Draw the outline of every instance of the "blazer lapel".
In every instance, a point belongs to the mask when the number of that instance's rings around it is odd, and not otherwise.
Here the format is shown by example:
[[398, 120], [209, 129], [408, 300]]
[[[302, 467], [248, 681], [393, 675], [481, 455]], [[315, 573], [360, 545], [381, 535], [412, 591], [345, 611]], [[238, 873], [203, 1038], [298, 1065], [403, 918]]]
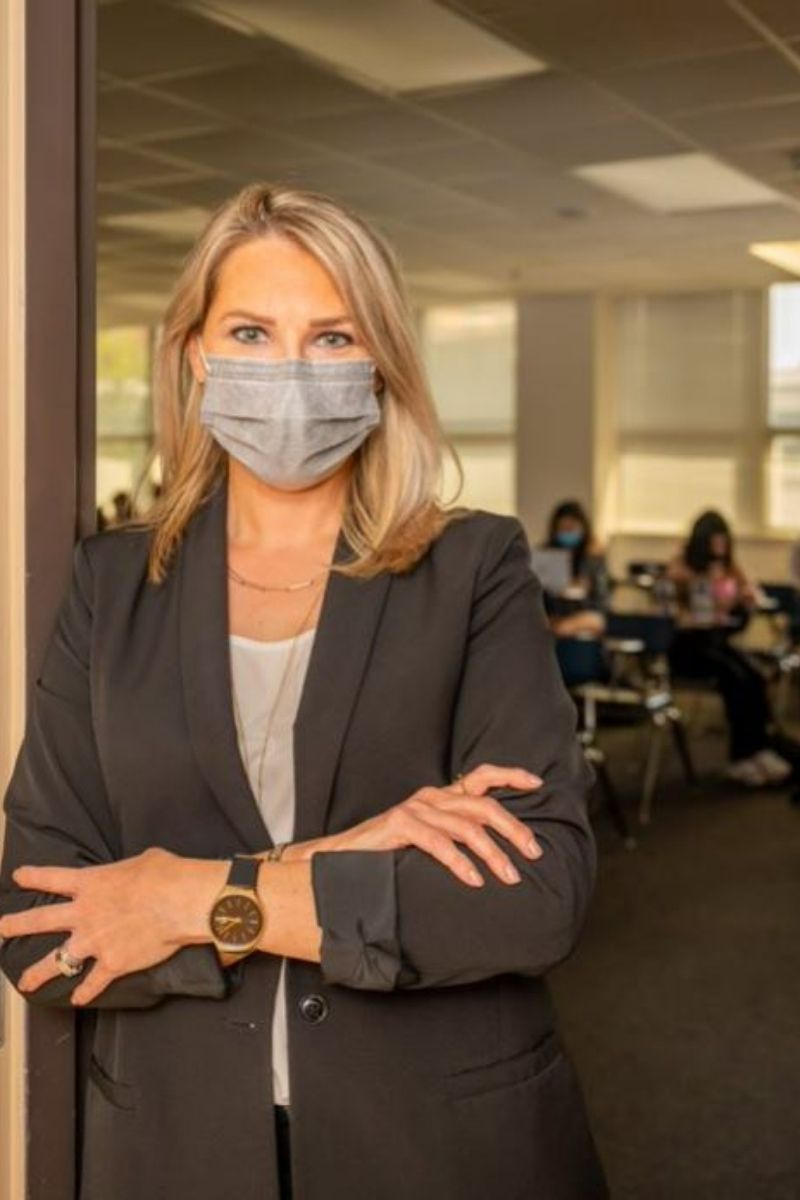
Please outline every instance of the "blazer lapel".
[[[296, 801], [295, 839], [302, 840], [321, 836], [324, 832], [337, 763], [391, 584], [391, 576], [387, 571], [368, 579], [354, 579], [332, 572], [329, 577], [294, 728], [294, 754]], [[350, 547], [340, 533], [333, 562], [340, 562], [348, 556]]]
[[[188, 727], [195, 756], [217, 801], [246, 848], [254, 853], [274, 844], [253, 793], [240, 755], [233, 709], [229, 640], [227, 565], [227, 481], [223, 479], [189, 523], [178, 555], [180, 664]], [[300, 841], [323, 834], [337, 761], [389, 588], [390, 576], [387, 572], [368, 580], [350, 579], [331, 572], [327, 582], [294, 729], [296, 807], [295, 838]], [[342, 532], [335, 547], [334, 562], [342, 562], [350, 551]]]

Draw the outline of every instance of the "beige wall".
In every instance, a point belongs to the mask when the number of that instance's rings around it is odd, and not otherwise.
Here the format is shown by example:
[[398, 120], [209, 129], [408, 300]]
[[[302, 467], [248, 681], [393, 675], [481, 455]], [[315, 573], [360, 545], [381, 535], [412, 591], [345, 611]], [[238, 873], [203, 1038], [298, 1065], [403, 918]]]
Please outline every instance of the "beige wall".
[[556, 502], [574, 498], [594, 510], [598, 490], [597, 455], [606, 449], [595, 436], [597, 419], [599, 308], [596, 296], [579, 294], [573, 295], [539, 295], [520, 298], [518, 315], [517, 402], [517, 511], [533, 543], [541, 541], [549, 513]]
[[[24, 718], [24, 539], [23, 486], [24, 442], [23, 312], [24, 180], [23, 137], [23, 0], [4, 0], [0, 5], [0, 179], [4, 180], [0, 192], [0, 515], [0, 743], [0, 790], [4, 791], [22, 733]], [[2, 1044], [0, 1048], [0, 1200], [23, 1200], [24, 1105], [23, 1080], [24, 1040], [24, 1007], [19, 997], [2, 980]]]

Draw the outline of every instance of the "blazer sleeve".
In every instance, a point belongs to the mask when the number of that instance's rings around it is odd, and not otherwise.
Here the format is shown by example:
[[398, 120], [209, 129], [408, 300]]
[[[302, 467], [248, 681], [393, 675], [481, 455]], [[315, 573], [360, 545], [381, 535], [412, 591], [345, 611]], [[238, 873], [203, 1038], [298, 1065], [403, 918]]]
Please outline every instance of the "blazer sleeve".
[[[75, 867], [109, 863], [122, 857], [105, 787], [93, 731], [89, 663], [92, 617], [92, 577], [84, 540], [75, 546], [71, 584], [60, 607], [41, 671], [33, 686], [25, 734], [3, 802], [6, 821], [0, 880], [0, 913], [7, 914], [39, 905], [64, 902], [65, 897], [18, 888], [11, 875], [20, 865], [52, 865]], [[116, 979], [88, 1006], [98, 1008], [151, 1007], [170, 994], [223, 998], [237, 980], [219, 964], [213, 945], [183, 947], [163, 963]], [[6, 938], [0, 947], [0, 968], [15, 988], [23, 971], [66, 939], [59, 932]], [[83, 974], [74, 979], [60, 976], [24, 997], [36, 1005], [66, 1007]]]
[[595, 880], [596, 854], [585, 802], [594, 778], [576, 736], [576, 710], [562, 681], [543, 606], [541, 586], [529, 566], [529, 544], [520, 522], [509, 517], [497, 523], [486, 550], [474, 594], [467, 651], [452, 730], [450, 779], [485, 762], [531, 769], [545, 781], [537, 792], [495, 789], [492, 793], [533, 830], [544, 852], [533, 862], [503, 843], [523, 878], [518, 885], [503, 884], [466, 849], [486, 880], [483, 889], [469, 888], [431, 857], [413, 847], [395, 852], [321, 852], [312, 857], [312, 881], [322, 937], [322, 970], [327, 981], [357, 988], [384, 990], [465, 984], [506, 972], [536, 977], [570, 954], [581, 928]]

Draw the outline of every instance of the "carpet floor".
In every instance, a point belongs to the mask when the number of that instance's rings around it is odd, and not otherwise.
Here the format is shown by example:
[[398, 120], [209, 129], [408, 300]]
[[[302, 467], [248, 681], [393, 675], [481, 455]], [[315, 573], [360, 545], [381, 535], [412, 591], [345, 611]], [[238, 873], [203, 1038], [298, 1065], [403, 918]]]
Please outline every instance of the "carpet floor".
[[[692, 738], [692, 749], [702, 778], [695, 788], [686, 787], [674, 758], [667, 754], [651, 826], [639, 832], [637, 849], [625, 851], [602, 810], [595, 821], [600, 856], [599, 885], [577, 953], [551, 975], [565, 1040], [579, 1071], [614, 1200], [800, 1200], [800, 808], [790, 803], [787, 789], [748, 792], [719, 780], [725, 738], [718, 726]], [[604, 736], [610, 767], [624, 799], [632, 808], [636, 801], [644, 734], [619, 728]]]

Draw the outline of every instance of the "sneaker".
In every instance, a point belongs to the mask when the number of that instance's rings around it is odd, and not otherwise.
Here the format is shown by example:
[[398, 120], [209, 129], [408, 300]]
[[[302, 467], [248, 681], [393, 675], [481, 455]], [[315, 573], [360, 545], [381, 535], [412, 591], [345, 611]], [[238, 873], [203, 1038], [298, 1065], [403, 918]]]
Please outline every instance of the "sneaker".
[[757, 755], [750, 758], [738, 760], [728, 764], [725, 774], [728, 779], [751, 788], [765, 787], [771, 781]]
[[760, 764], [769, 782], [778, 783], [786, 781], [793, 772], [793, 767], [787, 760], [771, 749], [764, 749], [755, 756], [756, 761]]

